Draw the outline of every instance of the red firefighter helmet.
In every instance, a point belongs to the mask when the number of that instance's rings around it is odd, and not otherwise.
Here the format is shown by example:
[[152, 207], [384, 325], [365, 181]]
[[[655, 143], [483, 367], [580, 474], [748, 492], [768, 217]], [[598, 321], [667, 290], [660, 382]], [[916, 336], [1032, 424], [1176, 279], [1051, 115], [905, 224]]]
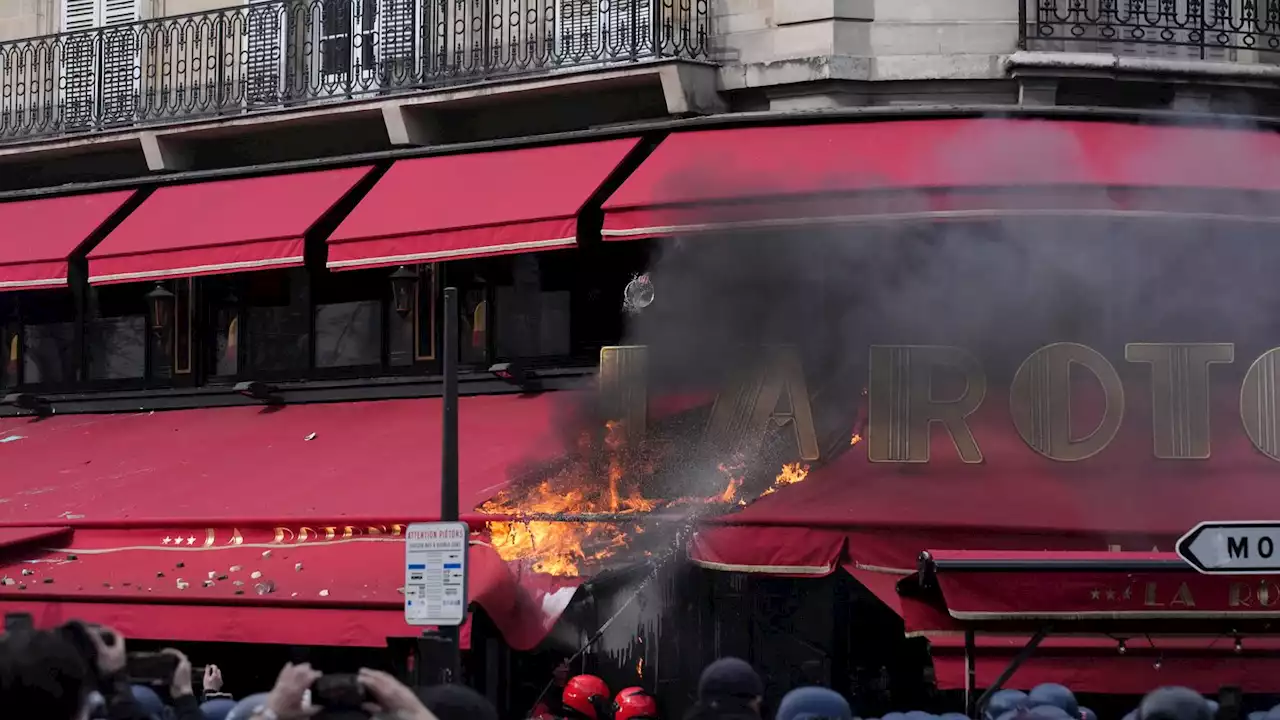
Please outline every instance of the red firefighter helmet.
[[655, 720], [659, 717], [656, 699], [642, 688], [638, 687], [628, 687], [619, 692], [614, 701], [614, 720]]
[[589, 720], [609, 720], [607, 711], [609, 704], [610, 691], [606, 683], [599, 677], [592, 675], [579, 675], [569, 679], [564, 688], [562, 695], [562, 703], [565, 709]]

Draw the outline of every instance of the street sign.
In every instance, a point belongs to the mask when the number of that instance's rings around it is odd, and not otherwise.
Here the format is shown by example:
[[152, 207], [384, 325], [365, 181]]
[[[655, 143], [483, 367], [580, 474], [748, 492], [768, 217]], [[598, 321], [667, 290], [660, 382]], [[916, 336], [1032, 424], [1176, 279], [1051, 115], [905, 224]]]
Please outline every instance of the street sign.
[[1243, 522], [1205, 522], [1198, 525], [1177, 541], [1176, 553], [1202, 574], [1280, 574], [1280, 522]]
[[405, 534], [405, 618], [408, 625], [450, 627], [463, 625], [467, 611], [467, 551], [469, 535], [468, 525], [463, 522], [410, 523]]

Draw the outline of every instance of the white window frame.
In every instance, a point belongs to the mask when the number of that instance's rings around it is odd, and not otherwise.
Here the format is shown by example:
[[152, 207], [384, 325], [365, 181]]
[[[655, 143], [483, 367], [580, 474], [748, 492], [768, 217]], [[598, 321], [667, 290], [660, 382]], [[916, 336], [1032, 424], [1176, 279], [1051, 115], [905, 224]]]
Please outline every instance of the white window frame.
[[[134, 47], [118, 65], [128, 76], [112, 89], [123, 89], [122, 97], [133, 97], [133, 111], [128, 113], [112, 113], [108, 119], [111, 125], [136, 119], [137, 104], [141, 98], [141, 48], [136, 35], [113, 35], [107, 30], [114, 26], [135, 24], [141, 20], [141, 0], [61, 0], [59, 11], [60, 29], [65, 33], [85, 33], [80, 36], [72, 35], [61, 44], [60, 72], [58, 100], [60, 107], [71, 101], [77, 90], [85, 91], [85, 97], [78, 99], [88, 103], [90, 107], [86, 122], [63, 119], [74, 127], [96, 127], [101, 125], [107, 102], [104, 91], [108, 82], [106, 75], [110, 67], [116, 66], [114, 60], [109, 64], [106, 56], [114, 40], [133, 38]], [[66, 54], [77, 42], [90, 43], [88, 68], [69, 70]], [[89, 78], [78, 83], [72, 83], [69, 76], [74, 73], [87, 73]], [[80, 11], [77, 17], [72, 16], [73, 8]]]

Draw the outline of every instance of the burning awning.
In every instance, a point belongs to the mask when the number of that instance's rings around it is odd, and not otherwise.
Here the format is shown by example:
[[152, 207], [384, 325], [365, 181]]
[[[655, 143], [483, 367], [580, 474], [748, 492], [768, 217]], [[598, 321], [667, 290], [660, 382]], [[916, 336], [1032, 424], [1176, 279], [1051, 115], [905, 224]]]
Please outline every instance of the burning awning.
[[[1054, 460], [1031, 448], [1011, 421], [1009, 396], [990, 390], [978, 409], [963, 419], [981, 453], [981, 462], [965, 462], [951, 436], [938, 424], [931, 430], [925, 462], [877, 462], [869, 459], [876, 431], [859, 430], [870, 438], [847, 447], [841, 454], [814, 467], [805, 481], [779, 490], [733, 513], [703, 522], [690, 548], [695, 561], [723, 569], [797, 575], [826, 574], [845, 564], [878, 572], [913, 574], [919, 554], [925, 550], [1058, 551], [1172, 551], [1174, 540], [1202, 520], [1252, 520], [1259, 505], [1280, 500], [1274, 481], [1277, 461], [1257, 449], [1242, 423], [1240, 385], [1214, 384], [1207, 395], [1211, 432], [1210, 456], [1194, 459], [1160, 459], [1155, 454], [1150, 390], [1125, 394], [1124, 415], [1109, 443], [1099, 452], [1075, 461]], [[1099, 398], [1081, 397], [1074, 402], [1071, 421], [1078, 436], [1084, 437], [1098, 424], [1105, 407]]]
[[501, 151], [420, 158], [396, 162], [329, 238], [328, 267], [337, 270], [460, 259], [571, 247], [577, 244], [577, 221], [580, 211], [600, 191], [605, 182], [640, 141], [635, 138]]
[[[0, 498], [0, 527], [14, 535], [41, 528], [61, 533], [5, 555], [0, 572], [0, 609], [24, 608], [49, 621], [72, 615], [117, 624], [135, 638], [382, 645], [387, 637], [412, 636], [415, 631], [402, 623], [403, 529], [408, 522], [439, 519], [440, 401], [432, 399], [286, 406], [269, 410], [247, 407], [149, 413], [0, 420], [0, 434], [19, 439], [0, 445]], [[559, 397], [549, 394], [534, 397], [481, 395], [460, 402], [460, 496], [464, 509], [481, 503], [527, 466], [547, 462]], [[535, 646], [567, 605], [579, 580], [547, 577], [504, 562], [478, 532], [471, 548], [470, 593], [515, 648]]]
[[716, 231], [915, 219], [965, 219], [1007, 215], [1255, 217], [1274, 204], [1264, 199], [1244, 201], [1240, 191], [1274, 192], [1280, 188], [1280, 171], [1268, 159], [1280, 154], [1280, 136], [1268, 131], [1186, 127], [1158, 127], [1110, 122], [967, 118], [760, 126], [677, 132], [666, 138], [606, 202], [603, 237], [616, 240]]
[[304, 238], [317, 222], [370, 172], [370, 166], [226, 180], [160, 187], [89, 253], [89, 282], [99, 284], [236, 272], [303, 265]]
[[67, 286], [69, 257], [127, 203], [135, 192], [125, 191], [7, 202], [0, 204], [0, 290], [28, 289]]

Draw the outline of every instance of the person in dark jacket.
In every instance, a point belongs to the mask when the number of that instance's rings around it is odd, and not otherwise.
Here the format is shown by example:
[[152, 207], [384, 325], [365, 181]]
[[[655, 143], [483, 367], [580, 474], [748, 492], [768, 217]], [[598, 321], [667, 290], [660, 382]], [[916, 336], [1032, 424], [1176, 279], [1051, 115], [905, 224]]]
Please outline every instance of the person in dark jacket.
[[92, 674], [87, 662], [73, 645], [57, 634], [45, 631], [33, 631], [29, 633], [0, 635], [0, 705], [6, 717], [23, 718], [41, 718], [45, 720], [86, 720], [89, 712], [89, 699], [93, 689]]
[[730, 657], [717, 660], [706, 667], [699, 680], [697, 702], [685, 715], [686, 720], [758, 720], [761, 716], [761, 704], [764, 692], [763, 683], [758, 673], [746, 662], [737, 658]]

